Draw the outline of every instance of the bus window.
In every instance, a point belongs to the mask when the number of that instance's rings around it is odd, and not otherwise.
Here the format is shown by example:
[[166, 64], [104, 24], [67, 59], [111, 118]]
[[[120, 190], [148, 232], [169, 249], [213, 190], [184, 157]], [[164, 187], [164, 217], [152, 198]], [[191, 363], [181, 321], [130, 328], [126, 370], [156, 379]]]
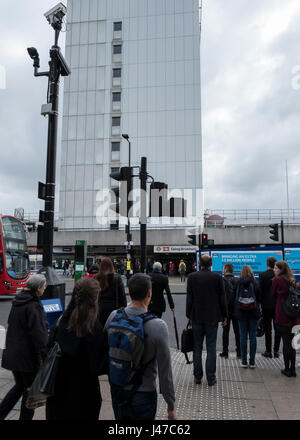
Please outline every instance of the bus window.
[[0, 274], [2, 274], [4, 270], [3, 263], [3, 255], [4, 254], [0, 253]]

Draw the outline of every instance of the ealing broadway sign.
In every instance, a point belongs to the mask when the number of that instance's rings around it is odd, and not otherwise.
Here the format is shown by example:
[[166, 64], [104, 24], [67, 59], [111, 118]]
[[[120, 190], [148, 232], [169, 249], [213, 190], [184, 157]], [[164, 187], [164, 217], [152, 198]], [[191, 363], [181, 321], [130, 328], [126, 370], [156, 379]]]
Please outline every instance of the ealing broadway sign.
[[198, 249], [198, 247], [194, 246], [154, 246], [154, 253], [195, 253]]

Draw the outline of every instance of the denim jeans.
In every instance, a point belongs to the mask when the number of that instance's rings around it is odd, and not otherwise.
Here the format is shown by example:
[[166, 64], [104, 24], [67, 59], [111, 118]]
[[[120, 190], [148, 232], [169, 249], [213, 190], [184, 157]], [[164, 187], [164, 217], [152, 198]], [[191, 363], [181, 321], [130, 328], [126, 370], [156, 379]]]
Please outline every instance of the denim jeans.
[[202, 353], [204, 337], [206, 338], [206, 348], [207, 350], [206, 365], [205, 365], [207, 381], [210, 382], [215, 379], [216, 367], [216, 345], [218, 325], [212, 325], [204, 324], [193, 322], [192, 325], [194, 340], [194, 351], [193, 355], [194, 369], [194, 374], [195, 378], [201, 380], [203, 376], [202, 357]]
[[147, 392], [136, 392], [127, 403], [126, 400], [130, 394], [130, 391], [120, 390], [111, 386], [112, 404], [116, 420], [154, 420], [156, 415], [157, 403], [157, 391]]
[[249, 360], [251, 364], [255, 364], [255, 358], [257, 343], [256, 337], [258, 320], [256, 319], [245, 319], [243, 320], [239, 320], [240, 337], [241, 355], [242, 362], [247, 363], [247, 348], [248, 336], [249, 334], [250, 346], [250, 358]]

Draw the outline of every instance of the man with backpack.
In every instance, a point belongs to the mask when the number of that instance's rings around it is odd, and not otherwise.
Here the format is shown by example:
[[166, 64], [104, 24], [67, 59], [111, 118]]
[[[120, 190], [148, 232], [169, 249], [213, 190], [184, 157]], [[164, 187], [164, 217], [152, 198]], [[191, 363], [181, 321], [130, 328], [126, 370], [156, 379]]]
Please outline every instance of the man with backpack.
[[145, 274], [137, 273], [130, 278], [128, 285], [131, 301], [130, 306], [112, 312], [104, 326], [108, 334], [109, 348], [109, 378], [111, 390], [113, 408], [116, 420], [155, 420], [157, 401], [156, 379], [158, 373], [161, 391], [168, 407], [168, 420], [176, 419], [175, 406], [175, 396], [169, 347], [168, 327], [164, 321], [147, 311], [151, 298], [151, 278]]
[[230, 325], [231, 321], [234, 332], [235, 336], [236, 350], [236, 354], [237, 358], [241, 358], [240, 349], [240, 340], [239, 327], [237, 319], [233, 316], [234, 312], [235, 297], [236, 291], [236, 286], [237, 282], [233, 274], [234, 266], [230, 263], [226, 263], [223, 267], [223, 279], [225, 290], [226, 298], [227, 302], [228, 312], [227, 324], [223, 328], [223, 350], [220, 354], [221, 357], [228, 358], [229, 337], [230, 329]]

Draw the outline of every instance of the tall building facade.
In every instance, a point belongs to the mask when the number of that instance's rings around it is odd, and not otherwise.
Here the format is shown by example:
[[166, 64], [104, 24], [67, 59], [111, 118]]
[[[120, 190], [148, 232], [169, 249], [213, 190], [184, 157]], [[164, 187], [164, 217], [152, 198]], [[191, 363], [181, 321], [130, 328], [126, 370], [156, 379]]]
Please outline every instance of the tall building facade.
[[64, 98], [60, 195], [60, 229], [96, 229], [106, 227], [99, 225], [96, 215], [99, 204], [98, 191], [110, 188], [113, 184], [109, 176], [112, 171], [128, 165], [128, 142], [122, 138], [122, 133], [128, 134], [131, 142], [131, 165], [138, 166], [143, 155], [147, 157], [149, 174], [157, 181], [166, 182], [170, 189], [202, 189], [201, 105], [200, 78], [200, 45], [199, 0], [68, 0], [66, 48], [66, 58], [71, 67], [72, 73], [64, 82]]

